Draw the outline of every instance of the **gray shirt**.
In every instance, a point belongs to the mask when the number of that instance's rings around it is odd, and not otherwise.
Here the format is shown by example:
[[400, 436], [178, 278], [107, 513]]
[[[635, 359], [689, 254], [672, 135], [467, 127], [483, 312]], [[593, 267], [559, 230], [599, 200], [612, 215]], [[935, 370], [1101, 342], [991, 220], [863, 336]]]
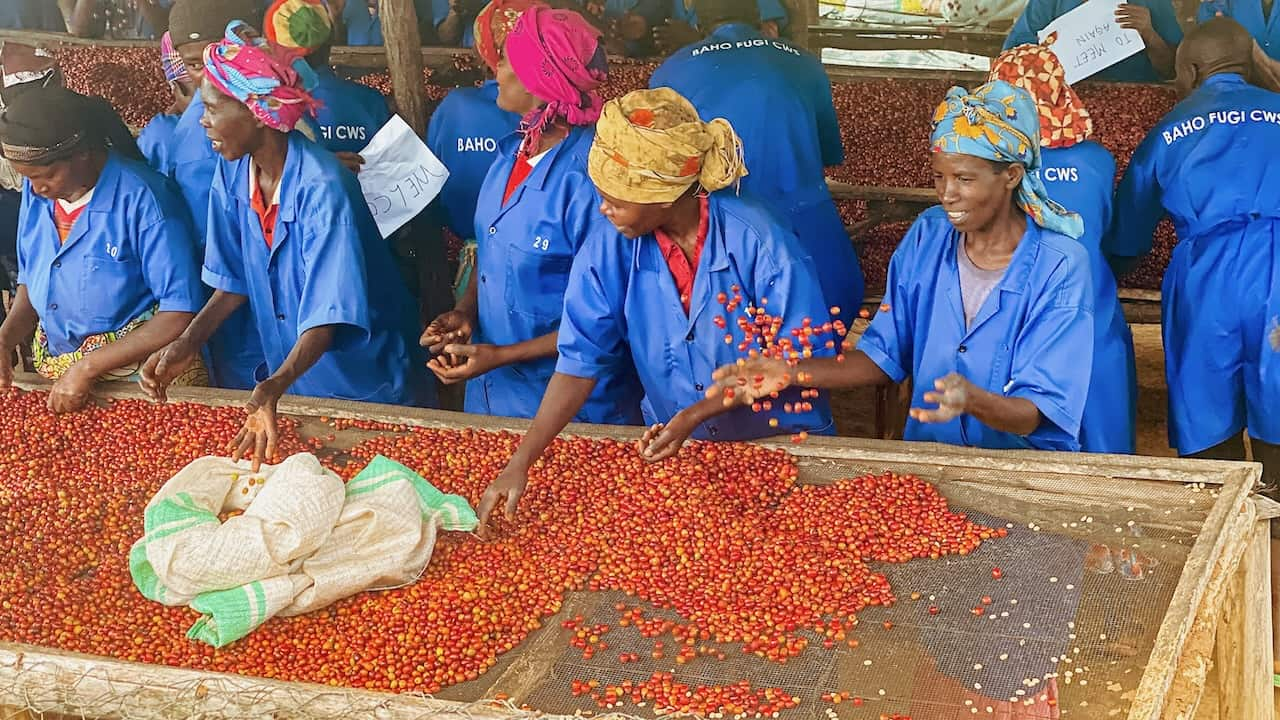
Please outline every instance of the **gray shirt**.
[[963, 239], [958, 244], [958, 260], [959, 278], [966, 324], [966, 328], [970, 327], [990, 294], [999, 283], [1007, 268], [991, 270], [981, 268], [975, 265], [969, 257]]

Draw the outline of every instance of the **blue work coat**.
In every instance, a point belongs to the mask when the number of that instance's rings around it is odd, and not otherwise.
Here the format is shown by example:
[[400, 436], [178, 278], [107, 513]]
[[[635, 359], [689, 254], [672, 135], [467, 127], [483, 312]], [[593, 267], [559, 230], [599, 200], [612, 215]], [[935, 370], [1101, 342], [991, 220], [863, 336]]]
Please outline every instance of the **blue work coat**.
[[[615, 231], [594, 234], [575, 260], [560, 326], [558, 372], [585, 378], [609, 377], [635, 366], [645, 392], [643, 406], [646, 423], [669, 422], [677, 413], [703, 399], [715, 369], [745, 356], [737, 347], [742, 338], [735, 321], [716, 300], [720, 293], [732, 296], [734, 286], [740, 288], [743, 306], [763, 307], [782, 318], [784, 331], [802, 327], [803, 319], [824, 319], [826, 310], [820, 291], [810, 282], [815, 270], [794, 235], [763, 206], [725, 191], [710, 194], [708, 234], [699, 259], [687, 315], [660, 245], [652, 235], [629, 240]], [[814, 400], [811, 412], [784, 414], [783, 404], [801, 402], [798, 389], [791, 389], [774, 401], [774, 411], [757, 413], [743, 407], [705, 422], [695, 430], [694, 437], [721, 441], [746, 440], [799, 431], [830, 432], [833, 425], [826, 394]], [[814, 355], [833, 355], [821, 338]], [[717, 328], [715, 317], [725, 318], [729, 329]], [[726, 345], [723, 337], [732, 331], [735, 343]], [[769, 418], [778, 418], [778, 428], [769, 427]]]
[[[499, 154], [488, 173], [479, 195], [476, 215], [477, 265], [473, 275], [478, 297], [478, 326], [474, 342], [507, 345], [533, 340], [559, 329], [572, 261], [588, 237], [614, 230], [599, 211], [600, 200], [587, 173], [586, 157], [595, 133], [592, 129], [578, 127], [545, 154], [505, 204], [503, 198], [522, 137], [513, 135], [500, 142]], [[468, 382], [464, 407], [468, 413], [531, 418], [537, 410], [557, 363], [554, 357], [500, 367]], [[576, 419], [596, 424], [635, 424], [641, 422], [639, 381], [632, 370], [602, 378]]]
[[[788, 13], [779, 0], [757, 0], [757, 3], [761, 21], [773, 21], [778, 23], [780, 29], [785, 29], [788, 24]], [[692, 4], [686, 4], [686, 0], [672, 0], [671, 18], [685, 22], [694, 27], [698, 27], [698, 18]]]
[[1275, 59], [1280, 59], [1280, 15], [1273, 4], [1269, 16], [1264, 14], [1261, 0], [1206, 0], [1200, 3], [1196, 21], [1202, 23], [1219, 16], [1231, 17], [1247, 29], [1267, 55]]
[[290, 394], [405, 405], [434, 404], [434, 384], [426, 382], [425, 358], [417, 345], [418, 325], [417, 311], [401, 280], [387, 243], [378, 231], [355, 175], [344, 170], [335, 156], [297, 133], [290, 133], [272, 247], [267, 247], [257, 213], [251, 208], [247, 157], [233, 163], [219, 163], [213, 177], [208, 231], [209, 239], [203, 273], [204, 281], [216, 289], [247, 296], [270, 374], [279, 369], [303, 333], [318, 326], [338, 326], [331, 348], [289, 388]]
[[1239, 74], [1213, 75], [1158, 123], [1136, 149], [1117, 190], [1116, 211], [1103, 250], [1120, 271], [1151, 250], [1153, 229], [1167, 212], [1179, 237], [1163, 279], [1162, 312], [1170, 417], [1170, 442], [1185, 456], [1224, 442], [1247, 426], [1252, 437], [1280, 444], [1280, 411], [1275, 410], [1280, 391], [1280, 372], [1268, 334], [1280, 316], [1280, 256], [1275, 247], [1280, 228], [1280, 165], [1273, 160], [1280, 151], [1280, 95], [1247, 84]]
[[[379, 14], [369, 8], [367, 0], [349, 0], [345, 5], [342, 16], [347, 32], [347, 44], [353, 46], [382, 46], [384, 42]], [[434, 11], [431, 0], [413, 0], [420, 23], [424, 23], [432, 17]]]
[[[826, 304], [840, 307], [840, 319], [849, 324], [863, 297], [863, 279], [857, 255], [826, 184], [824, 167], [843, 163], [843, 147], [829, 80], [818, 59], [781, 41], [764, 39], [756, 29], [739, 23], [719, 26], [706, 40], [680, 50], [655, 71], [649, 87], [670, 87], [691, 101], [703, 119], [726, 118], [742, 139], [749, 174], [742, 182], [742, 191], [773, 205], [781, 217], [789, 219], [805, 253], [814, 260]], [[743, 102], [743, 88], [750, 88], [751, 102]]]
[[473, 237], [476, 218], [476, 202], [486, 175], [496, 156], [499, 141], [517, 129], [521, 117], [497, 107], [498, 85], [491, 79], [478, 88], [466, 87], [451, 91], [432, 114], [427, 132], [426, 144], [449, 170], [450, 174], [437, 202], [442, 212], [442, 220], [458, 238], [469, 239]]
[[1136, 410], [1137, 380], [1132, 335], [1118, 298], [1115, 278], [1101, 250], [1102, 239], [1110, 227], [1116, 161], [1100, 143], [1090, 140], [1065, 148], [1046, 148], [1042, 150], [1042, 166], [1039, 172], [1052, 199], [1083, 217], [1085, 233], [1079, 240], [1088, 252], [1093, 285], [1094, 349], [1092, 376], [1080, 432], [1081, 449], [1088, 452], [1131, 453], [1136, 452]]
[[[157, 153], [152, 165], [176, 182], [187, 203], [195, 230], [197, 243], [203, 253], [206, 244], [210, 190], [215, 169], [222, 161], [215, 152], [200, 122], [204, 109], [200, 93], [196, 93], [188, 107], [178, 119], [167, 151]], [[249, 307], [242, 307], [229, 316], [210, 339], [205, 349], [205, 357], [212, 387], [247, 390], [266, 377], [265, 360]]]
[[19, 30], [44, 31], [65, 33], [67, 29], [65, 20], [56, 2], [45, 0], [5, 0], [0, 6], [0, 28]]
[[179, 116], [161, 113], [155, 116], [141, 131], [137, 139], [138, 146], [151, 167], [159, 172], [164, 173], [166, 169], [172, 167], [172, 160], [170, 156], [173, 150], [173, 138], [179, 122]]
[[18, 237], [19, 284], [27, 286], [29, 299], [46, 332], [50, 351], [58, 355], [75, 351], [88, 336], [117, 330], [158, 304], [158, 311], [197, 313], [204, 304], [205, 292], [199, 280], [198, 254], [187, 208], [165, 178], [141, 163], [110, 152], [90, 199], [73, 226], [65, 243], [61, 243], [54, 218], [54, 202], [34, 193], [28, 181], [24, 185]]
[[958, 267], [961, 234], [954, 229], [940, 205], [919, 215], [891, 259], [884, 302], [889, 308], [876, 314], [857, 346], [896, 383], [914, 377], [913, 407], [932, 408], [922, 397], [934, 388], [934, 382], [955, 371], [990, 393], [1031, 400], [1043, 416], [1039, 427], [1027, 437], [991, 429], [969, 414], [944, 423], [923, 423], [909, 418], [903, 438], [993, 449], [1033, 448], [1051, 450], [1078, 450], [1080, 425], [1091, 378], [1093, 335], [1092, 301], [1093, 293], [1087, 254], [1079, 242], [1036, 226], [1028, 216], [1026, 231], [998, 285], [994, 288], [970, 327], [966, 328]]
[[[1030, 0], [1014, 24], [1003, 46], [1006, 50], [1019, 45], [1039, 43], [1037, 33], [1059, 17], [1081, 5], [1084, 0]], [[1163, 80], [1150, 61], [1147, 53], [1143, 50], [1093, 75], [1090, 79], [1120, 82], [1158, 82]], [[1131, 0], [1131, 4], [1143, 6], [1150, 11], [1153, 29], [1172, 48], [1176, 49], [1183, 36], [1174, 8], [1170, 0]], [[1065, 57], [1062, 62], [1070, 62], [1070, 57]]]
[[318, 84], [312, 95], [322, 103], [314, 120], [319, 132], [318, 140], [321, 145], [332, 152], [360, 152], [391, 117], [386, 98], [375, 89], [338, 77], [328, 66], [317, 69]]

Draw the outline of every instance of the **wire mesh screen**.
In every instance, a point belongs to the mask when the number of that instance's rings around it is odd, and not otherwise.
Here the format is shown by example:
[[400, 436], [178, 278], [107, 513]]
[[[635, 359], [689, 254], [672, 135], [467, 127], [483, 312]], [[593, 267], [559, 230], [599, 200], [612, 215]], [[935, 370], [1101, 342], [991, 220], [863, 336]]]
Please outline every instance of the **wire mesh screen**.
[[[891, 583], [896, 603], [862, 609], [855, 624], [835, 631], [798, 630], [809, 646], [783, 663], [762, 659], [734, 645], [699, 636], [684, 642], [675, 630], [689, 619], [620, 592], [575, 591], [566, 595], [561, 609], [475, 680], [447, 686], [434, 697], [471, 704], [497, 697], [541, 713], [655, 715], [664, 711], [636, 688], [658, 676], [667, 684], [687, 684], [692, 692], [747, 682], [754, 688], [776, 688], [799, 703], [776, 714], [782, 718], [826, 720], [908, 716], [917, 720], [945, 720], [974, 717], [1033, 718], [1126, 716], [1190, 551], [1218, 494], [1213, 487], [1106, 477], [1063, 476], [1030, 466], [1024, 471], [990, 471], [955, 463], [924, 446], [893, 467], [860, 458], [797, 457], [800, 485], [823, 485], [883, 471], [914, 474], [936, 485], [954, 510], [985, 526], [1007, 530], [1007, 536], [983, 542], [974, 552], [895, 564], [871, 563]], [[314, 418], [302, 418], [297, 435], [329, 463], [361, 462], [354, 448], [373, 438], [406, 438], [406, 431], [339, 429]], [[69, 708], [87, 716], [174, 717], [173, 704], [130, 703], [121, 684], [108, 684], [90, 707], [66, 690], [37, 708]], [[373, 706], [352, 700], [323, 715], [308, 708], [271, 707], [276, 717], [360, 717]], [[571, 643], [579, 630], [608, 625], [593, 655]], [[174, 683], [186, 702], [205, 701], [209, 684]], [[394, 642], [414, 653], [429, 641], [405, 627]], [[665, 630], [643, 637], [634, 619], [669, 620]], [[254, 707], [254, 693], [239, 689], [225, 692], [240, 698], [227, 707]], [[331, 627], [362, 634], [369, 630], [335, 617]], [[839, 522], [839, 513], [812, 522]], [[0, 622], [6, 637], [19, 631]], [[354, 616], [362, 600], [350, 604]]]
[[[1009, 529], [1008, 537], [985, 543], [971, 555], [873, 566], [889, 578], [899, 601], [891, 607], [865, 609], [848, 641], [824, 648], [818, 635], [803, 655], [782, 665], [739, 653], [703, 655], [683, 666], [669, 660], [678, 643], [665, 636], [663, 659], [653, 659], [655, 640], [643, 638], [632, 627], [610, 630], [610, 655], [584, 660], [580, 651], [565, 645], [527, 698], [529, 705], [550, 713], [599, 712], [599, 704], [588, 695], [573, 697], [573, 682], [597, 681], [601, 688], [641, 682], [655, 672], [672, 672], [677, 680], [694, 686], [726, 685], [748, 677], [755, 685], [776, 686], [802, 700], [787, 717], [858, 718], [905, 715], [918, 720], [977, 718], [1125, 717], [1181, 572], [1182, 564], [1216, 493], [1203, 487], [1181, 487], [1182, 507], [1144, 510], [1131, 506], [1091, 506], [1079, 502], [1070, 483], [1063, 481], [1059, 503], [1018, 503], [1003, 497], [985, 497], [980, 478], [973, 484], [942, 484], [953, 505], [981, 524]], [[583, 599], [584, 624], [617, 626], [617, 605], [644, 605], [618, 593]], [[801, 481], [820, 483], [883, 469], [826, 461], [802, 462]], [[615, 652], [639, 655], [641, 661], [619, 666]]]

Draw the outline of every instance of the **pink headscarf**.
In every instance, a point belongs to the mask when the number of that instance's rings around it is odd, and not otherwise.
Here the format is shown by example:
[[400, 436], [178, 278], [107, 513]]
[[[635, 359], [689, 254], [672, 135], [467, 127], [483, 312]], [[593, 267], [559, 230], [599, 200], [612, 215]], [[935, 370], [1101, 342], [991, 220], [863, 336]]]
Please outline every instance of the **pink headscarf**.
[[536, 147], [543, 131], [561, 117], [574, 126], [592, 125], [600, 116], [604, 101], [596, 90], [607, 78], [607, 57], [600, 40], [601, 33], [573, 11], [534, 6], [522, 13], [514, 29], [505, 39], [505, 52], [514, 72], [530, 93], [546, 102], [545, 106], [530, 113], [523, 119], [521, 130], [525, 135], [525, 147]]
[[300, 56], [268, 42], [244, 22], [237, 20], [229, 24], [223, 40], [206, 48], [204, 56], [205, 77], [215, 88], [245, 104], [259, 121], [278, 131], [287, 132], [296, 129], [311, 139], [315, 140], [315, 132], [307, 119], [315, 116], [320, 104], [310, 93], [317, 83], [316, 75]]

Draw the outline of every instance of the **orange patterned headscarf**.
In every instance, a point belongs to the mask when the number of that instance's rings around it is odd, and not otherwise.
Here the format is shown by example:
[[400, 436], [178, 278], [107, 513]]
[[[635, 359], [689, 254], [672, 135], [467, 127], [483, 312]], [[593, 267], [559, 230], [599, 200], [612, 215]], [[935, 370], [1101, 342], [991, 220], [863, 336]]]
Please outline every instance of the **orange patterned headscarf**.
[[477, 16], [474, 25], [474, 47], [491, 71], [495, 72], [500, 59], [503, 45], [507, 36], [514, 28], [522, 12], [534, 6], [545, 6], [544, 0], [491, 0]]
[[1069, 147], [1087, 139], [1092, 133], [1092, 120], [1076, 92], [1066, 82], [1062, 65], [1053, 51], [1042, 45], [1022, 45], [1003, 52], [993, 60], [989, 80], [1002, 80], [1027, 91], [1035, 100], [1040, 117], [1041, 147], [1046, 148]]

